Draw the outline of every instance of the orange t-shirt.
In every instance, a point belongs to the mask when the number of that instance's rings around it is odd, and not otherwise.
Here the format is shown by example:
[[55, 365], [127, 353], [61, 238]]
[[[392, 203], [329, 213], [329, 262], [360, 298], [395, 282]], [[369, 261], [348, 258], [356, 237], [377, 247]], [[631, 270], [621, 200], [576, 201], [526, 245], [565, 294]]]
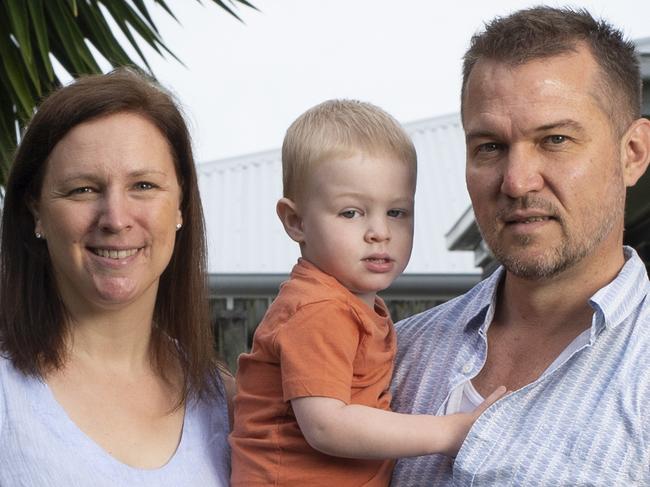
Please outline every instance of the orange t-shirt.
[[251, 353], [239, 356], [237, 378], [238, 392], [235, 398], [235, 423], [230, 439], [232, 451], [232, 486], [274, 485], [291, 486], [385, 486], [390, 483], [393, 460], [369, 460], [340, 458], [321, 453], [309, 446], [301, 433], [290, 403], [291, 399], [309, 396], [321, 396], [339, 399], [347, 404], [359, 404], [388, 410], [391, 398], [389, 388], [396, 345], [395, 332], [383, 300], [376, 298], [374, 311], [336, 280], [307, 261], [300, 259], [256, 330]]

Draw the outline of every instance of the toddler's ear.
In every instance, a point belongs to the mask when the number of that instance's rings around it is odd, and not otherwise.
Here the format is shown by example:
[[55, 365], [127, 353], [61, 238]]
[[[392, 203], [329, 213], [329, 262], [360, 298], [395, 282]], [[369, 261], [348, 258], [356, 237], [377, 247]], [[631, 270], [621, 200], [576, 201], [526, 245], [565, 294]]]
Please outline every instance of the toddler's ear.
[[304, 235], [302, 227], [302, 219], [298, 211], [297, 205], [290, 199], [284, 197], [277, 201], [276, 210], [277, 214], [283, 225], [286, 232], [290, 238], [298, 243], [302, 243], [304, 240]]

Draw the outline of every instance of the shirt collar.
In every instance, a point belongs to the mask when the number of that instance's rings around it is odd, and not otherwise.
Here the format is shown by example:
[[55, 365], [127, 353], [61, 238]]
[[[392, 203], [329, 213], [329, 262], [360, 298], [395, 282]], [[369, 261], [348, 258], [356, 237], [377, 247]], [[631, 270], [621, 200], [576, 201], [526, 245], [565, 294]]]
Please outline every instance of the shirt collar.
[[[627, 317], [650, 292], [650, 283], [644, 263], [633, 248], [624, 245], [625, 263], [614, 280], [599, 290], [590, 298], [589, 303], [595, 313], [591, 335], [592, 341], [606, 327], [615, 327]], [[476, 311], [465, 325], [465, 330], [478, 329], [479, 333], [485, 334], [493, 319], [496, 306], [498, 288], [505, 271], [501, 265], [495, 272], [477, 286], [477, 292], [473, 298]]]
[[473, 306], [476, 310], [475, 314], [469, 319], [465, 326], [465, 330], [478, 329], [480, 334], [485, 334], [492, 321], [494, 315], [499, 284], [504, 275], [505, 269], [500, 265], [491, 275], [476, 286], [477, 293], [473, 296]]
[[595, 318], [592, 325], [592, 339], [606, 327], [614, 328], [624, 321], [638, 306], [641, 301], [650, 293], [650, 286], [645, 265], [633, 248], [625, 246], [624, 251], [625, 263], [614, 280], [599, 290], [590, 298], [589, 303], [595, 313]]

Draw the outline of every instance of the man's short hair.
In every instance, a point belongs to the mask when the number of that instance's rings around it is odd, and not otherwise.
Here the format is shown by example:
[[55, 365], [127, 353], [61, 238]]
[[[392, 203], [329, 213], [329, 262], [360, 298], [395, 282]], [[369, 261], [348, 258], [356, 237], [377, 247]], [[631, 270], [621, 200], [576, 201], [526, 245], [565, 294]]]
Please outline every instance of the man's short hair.
[[478, 59], [487, 59], [510, 64], [516, 66], [530, 61], [575, 51], [579, 44], [584, 43], [590, 50], [602, 73], [600, 88], [603, 92], [603, 106], [621, 132], [625, 130], [631, 121], [639, 118], [641, 102], [641, 80], [638, 60], [635, 54], [634, 44], [623, 36], [622, 32], [603, 20], [596, 20], [586, 9], [558, 8], [542, 6], [518, 11], [506, 17], [498, 17], [485, 25], [485, 29], [472, 37], [470, 46], [464, 57], [461, 99], [461, 111], [467, 83], [472, 70]]
[[315, 166], [323, 161], [337, 157], [349, 157], [359, 153], [374, 155], [389, 155], [411, 166], [415, 175], [417, 158], [414, 146], [409, 136], [397, 121], [385, 111], [369, 103], [353, 100], [329, 100], [311, 108], [298, 117], [288, 129], [282, 147], [283, 195], [294, 200], [300, 197], [308, 175]]

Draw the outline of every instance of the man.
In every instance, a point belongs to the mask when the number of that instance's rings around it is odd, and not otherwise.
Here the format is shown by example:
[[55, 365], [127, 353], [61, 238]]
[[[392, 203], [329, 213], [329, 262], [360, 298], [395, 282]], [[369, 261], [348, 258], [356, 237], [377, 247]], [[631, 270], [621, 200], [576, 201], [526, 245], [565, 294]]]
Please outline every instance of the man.
[[398, 349], [393, 406], [396, 411], [423, 414], [446, 414], [468, 410], [499, 384], [513, 391], [489, 408], [474, 425], [455, 460], [439, 455], [400, 460], [394, 472], [393, 485], [608, 486], [650, 485], [650, 285], [643, 264], [632, 248], [622, 247], [626, 187], [636, 184], [650, 161], [650, 121], [640, 118], [640, 75], [632, 44], [607, 23], [594, 20], [586, 11], [538, 7], [496, 19], [474, 38], [464, 60], [462, 115], [467, 145], [466, 179], [478, 225], [484, 238], [502, 267], [463, 296], [398, 324]]

